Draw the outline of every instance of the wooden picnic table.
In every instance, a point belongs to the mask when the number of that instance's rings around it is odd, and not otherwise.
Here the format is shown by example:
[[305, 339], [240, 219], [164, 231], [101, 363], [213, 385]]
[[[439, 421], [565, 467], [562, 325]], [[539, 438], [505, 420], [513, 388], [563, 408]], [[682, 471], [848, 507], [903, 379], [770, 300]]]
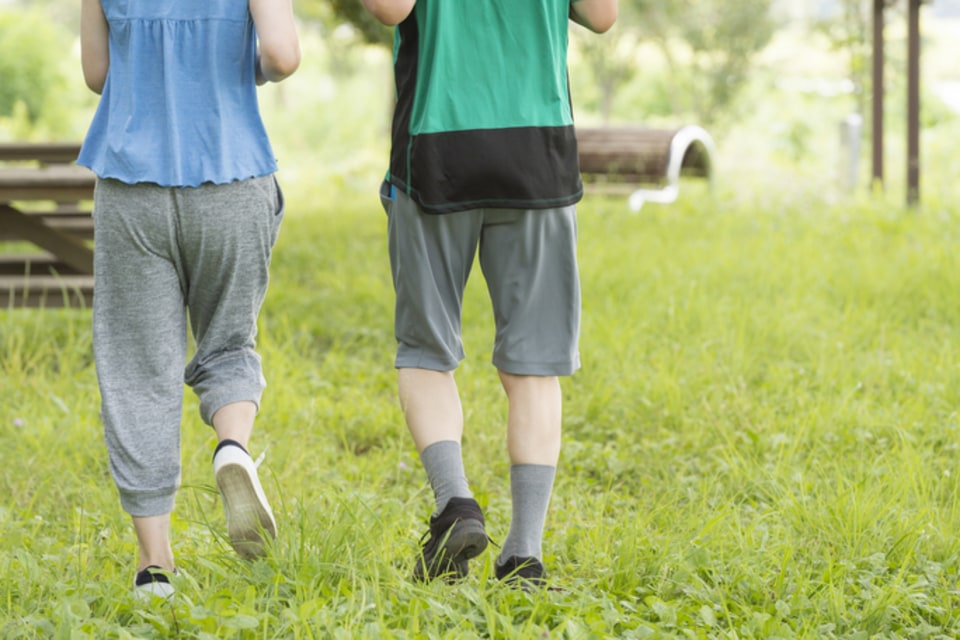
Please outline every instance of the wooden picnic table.
[[95, 177], [90, 171], [74, 164], [81, 146], [76, 143], [0, 143], [0, 309], [20, 307], [90, 306], [93, 298], [93, 224], [91, 214]]

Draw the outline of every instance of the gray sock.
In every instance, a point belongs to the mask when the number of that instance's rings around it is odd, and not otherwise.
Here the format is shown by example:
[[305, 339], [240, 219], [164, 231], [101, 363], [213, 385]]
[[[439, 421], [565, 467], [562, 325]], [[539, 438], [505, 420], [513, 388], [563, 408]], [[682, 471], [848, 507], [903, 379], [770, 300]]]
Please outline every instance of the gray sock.
[[501, 565], [513, 555], [522, 558], [531, 557], [542, 559], [542, 541], [545, 521], [555, 475], [556, 467], [548, 465], [517, 464], [512, 466], [510, 471], [512, 502], [512, 517], [509, 532], [503, 544], [498, 560]]
[[436, 442], [428, 446], [421, 452], [420, 457], [426, 472], [436, 500], [436, 513], [441, 513], [451, 498], [456, 497], [473, 497], [466, 478], [463, 464], [460, 443], [448, 440]]

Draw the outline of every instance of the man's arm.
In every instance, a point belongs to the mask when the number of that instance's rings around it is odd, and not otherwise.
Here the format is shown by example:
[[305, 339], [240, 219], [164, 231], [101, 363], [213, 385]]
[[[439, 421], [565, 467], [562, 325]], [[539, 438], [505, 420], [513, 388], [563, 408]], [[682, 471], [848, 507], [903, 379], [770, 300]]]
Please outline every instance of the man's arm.
[[84, 79], [88, 87], [97, 94], [101, 94], [105, 83], [109, 65], [109, 27], [99, 0], [82, 0], [81, 11], [81, 62]]
[[299, 66], [301, 55], [297, 30], [291, 0], [249, 0], [249, 7], [258, 37], [257, 83], [278, 82], [293, 74]]
[[406, 19], [413, 9], [415, 4], [416, 0], [361, 0], [363, 7], [378, 20], [388, 26], [394, 26]]
[[570, 18], [577, 23], [596, 33], [603, 33], [610, 29], [616, 21], [618, 16], [618, 0], [572, 0], [570, 6]]

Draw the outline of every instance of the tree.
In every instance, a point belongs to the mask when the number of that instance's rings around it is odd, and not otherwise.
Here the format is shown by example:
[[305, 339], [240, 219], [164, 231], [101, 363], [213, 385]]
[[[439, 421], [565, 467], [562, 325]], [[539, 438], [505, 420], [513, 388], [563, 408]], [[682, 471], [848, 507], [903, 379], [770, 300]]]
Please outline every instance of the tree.
[[393, 35], [393, 30], [383, 25], [365, 10], [359, 0], [301, 0], [298, 4], [298, 14], [302, 18], [318, 23], [330, 31], [342, 24], [349, 24], [357, 31], [364, 42], [388, 46], [392, 43]]
[[[872, 83], [871, 63], [872, 59], [872, 28], [873, 0], [840, 0], [838, 10], [833, 17], [818, 20], [814, 25], [814, 29], [825, 36], [834, 51], [845, 52], [848, 62], [848, 77], [852, 84], [856, 113], [865, 114]], [[894, 0], [884, 0], [885, 8], [894, 8], [898, 3]]]
[[80, 3], [76, 0], [12, 0], [11, 4], [24, 10], [43, 14], [47, 20], [67, 29], [72, 33], [78, 34], [80, 22]]
[[43, 13], [33, 11], [27, 12], [16, 10], [0, 13], [0, 116], [8, 116], [25, 107], [28, 121], [35, 122], [44, 109], [48, 99], [62, 83], [61, 64], [64, 36], [61, 28], [50, 23]]
[[771, 40], [775, 25], [770, 13], [771, 0], [739, 0], [735, 3], [718, 0], [688, 0], [684, 2], [654, 2], [650, 0], [621, 0], [618, 24], [612, 32], [600, 38], [592, 37], [577, 38], [578, 48], [599, 86], [601, 115], [605, 118], [609, 115], [616, 91], [645, 68], [638, 60], [640, 44], [653, 44], [660, 51], [667, 69], [667, 77], [663, 91], [668, 98], [672, 113], [682, 117], [689, 113], [707, 125], [731, 108], [739, 92], [748, 80], [754, 56]]
[[845, 52], [848, 58], [848, 75], [851, 82], [856, 103], [856, 112], [861, 114], [865, 113], [866, 97], [866, 89], [869, 85], [871, 51], [870, 50], [869, 35], [872, 29], [870, 20], [872, 0], [841, 0], [839, 16], [832, 19], [820, 19], [814, 25], [815, 30], [825, 35], [833, 50]]
[[721, 0], [688, 0], [682, 3], [655, 3], [648, 0], [626, 0], [636, 17], [642, 37], [654, 42], [661, 50], [675, 83], [674, 99], [679, 111], [693, 111], [704, 123], [710, 123], [731, 106], [739, 91], [748, 80], [753, 57], [768, 44], [774, 32], [775, 25], [770, 12], [771, 0], [740, 0], [734, 3]]
[[635, 76], [637, 68], [637, 46], [635, 34], [627, 31], [609, 33], [599, 37], [583, 28], [576, 27], [573, 33], [576, 43], [577, 49], [585, 64], [590, 68], [599, 93], [599, 108], [601, 119], [605, 122], [609, 121], [612, 113], [615, 96], [619, 88], [628, 82]]
[[[771, 0], [687, 0], [683, 2], [655, 2], [651, 0], [621, 0], [618, 24], [611, 32], [601, 37], [578, 39], [578, 46], [600, 86], [602, 115], [609, 115], [616, 91], [635, 74], [637, 67], [637, 44], [644, 41], [655, 43], [662, 52], [670, 72], [672, 97], [678, 113], [692, 113], [708, 124], [729, 107], [748, 78], [753, 58], [770, 40], [775, 28], [770, 12]], [[300, 0], [299, 10], [302, 17], [323, 22], [328, 25], [350, 24], [367, 43], [390, 45], [393, 30], [383, 26], [369, 15], [358, 0]]]

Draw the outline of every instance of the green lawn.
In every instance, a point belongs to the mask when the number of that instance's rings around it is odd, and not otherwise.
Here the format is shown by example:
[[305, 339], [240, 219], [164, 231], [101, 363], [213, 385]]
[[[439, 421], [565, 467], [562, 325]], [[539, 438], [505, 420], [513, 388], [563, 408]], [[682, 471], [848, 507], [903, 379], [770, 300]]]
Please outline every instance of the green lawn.
[[[213, 432], [201, 424], [189, 393], [183, 427], [183, 485], [174, 519], [175, 549], [183, 575], [174, 604], [151, 608], [132, 602], [135, 539], [110, 479], [102, 440], [88, 311], [0, 311], [0, 638], [348, 638], [365, 637], [618, 638], [951, 638], [960, 633], [960, 472], [957, 461], [960, 391], [960, 209], [955, 204], [905, 212], [890, 196], [831, 204], [815, 196], [747, 195], [686, 184], [680, 202], [629, 213], [622, 201], [590, 197], [580, 206], [580, 257], [584, 289], [583, 370], [565, 382], [565, 443], [545, 541], [546, 563], [558, 590], [529, 595], [504, 589], [491, 575], [495, 548], [481, 556], [464, 584], [412, 585], [407, 575], [433, 501], [394, 395], [392, 305], [383, 215], [372, 179], [366, 193], [346, 187], [331, 193], [294, 182], [261, 323], [260, 345], [268, 382], [253, 453], [268, 449], [261, 473], [279, 519], [279, 540], [268, 558], [248, 565], [229, 548], [211, 471]], [[478, 269], [465, 303], [467, 356], [457, 377], [464, 395], [466, 465], [495, 541], [505, 537], [510, 509], [504, 432], [505, 406], [490, 360], [491, 315]]]

